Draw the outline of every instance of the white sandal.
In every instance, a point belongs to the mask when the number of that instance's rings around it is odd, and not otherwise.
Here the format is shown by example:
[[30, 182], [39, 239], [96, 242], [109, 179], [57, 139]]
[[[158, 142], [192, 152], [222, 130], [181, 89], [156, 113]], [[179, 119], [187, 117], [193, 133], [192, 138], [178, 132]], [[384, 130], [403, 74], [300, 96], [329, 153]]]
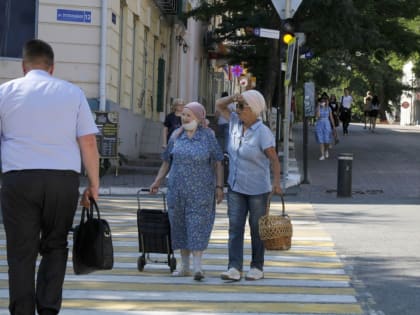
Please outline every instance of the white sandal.
[[184, 269], [179, 269], [181, 270], [177, 270], [173, 271], [171, 275], [174, 277], [183, 277], [192, 276], [191, 271]]

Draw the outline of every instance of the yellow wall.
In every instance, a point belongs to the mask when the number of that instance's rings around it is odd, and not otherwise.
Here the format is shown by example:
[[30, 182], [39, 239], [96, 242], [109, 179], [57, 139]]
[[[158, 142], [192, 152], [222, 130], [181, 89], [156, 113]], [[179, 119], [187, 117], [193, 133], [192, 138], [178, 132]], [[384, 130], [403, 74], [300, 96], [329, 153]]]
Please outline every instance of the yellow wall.
[[[158, 61], [159, 57], [164, 57], [168, 66], [169, 62], [169, 44], [170, 26], [161, 16], [160, 11], [152, 0], [108, 0], [107, 29], [107, 99], [123, 108], [138, 114], [144, 114], [147, 118], [158, 119], [156, 111], [157, 77]], [[102, 2], [98, 0], [39, 0], [37, 33], [37, 37], [50, 43], [54, 50], [56, 59], [55, 76], [77, 84], [84, 90], [88, 98], [99, 99], [100, 48], [101, 30], [101, 8]], [[0, 58], [0, 83], [22, 76], [21, 59]], [[57, 9], [80, 10], [91, 11], [91, 23], [66, 22], [57, 20]], [[144, 50], [145, 28], [148, 32], [147, 51], [147, 64], [145, 72], [145, 55]], [[116, 17], [116, 23], [111, 22], [113, 13]], [[123, 12], [123, 24], [121, 28], [121, 12]]]

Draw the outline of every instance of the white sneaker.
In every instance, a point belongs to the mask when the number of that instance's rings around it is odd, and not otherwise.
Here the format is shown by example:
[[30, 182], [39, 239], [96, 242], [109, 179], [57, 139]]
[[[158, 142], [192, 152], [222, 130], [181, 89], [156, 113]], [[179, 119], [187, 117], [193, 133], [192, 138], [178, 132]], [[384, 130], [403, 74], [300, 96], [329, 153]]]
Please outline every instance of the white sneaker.
[[325, 158], [326, 157], [322, 156], [318, 159], [321, 160], [325, 160]]
[[264, 272], [256, 268], [251, 268], [247, 274], [245, 278], [247, 280], [258, 280], [264, 278]]
[[328, 149], [325, 153], [325, 158], [329, 158], [329, 152]]
[[182, 269], [177, 270], [173, 271], [171, 275], [173, 276], [171, 277], [185, 277], [190, 276], [192, 275], [190, 270]]
[[222, 273], [221, 275], [221, 279], [226, 280], [232, 280], [239, 281], [241, 278], [241, 273], [235, 268], [232, 267], [227, 270], [227, 271]]

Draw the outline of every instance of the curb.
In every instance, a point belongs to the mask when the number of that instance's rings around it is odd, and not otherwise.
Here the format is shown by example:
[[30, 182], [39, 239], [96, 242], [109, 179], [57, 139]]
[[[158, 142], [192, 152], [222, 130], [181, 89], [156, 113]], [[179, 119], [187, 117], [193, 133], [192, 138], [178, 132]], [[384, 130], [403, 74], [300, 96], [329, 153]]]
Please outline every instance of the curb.
[[[112, 186], [106, 187], [100, 187], [99, 192], [100, 195], [136, 195], [140, 187], [132, 187]], [[286, 180], [285, 189], [297, 186], [301, 183], [301, 176], [297, 168], [292, 168], [289, 173]], [[82, 194], [86, 187], [82, 186], [78, 189]], [[165, 192], [168, 188], [164, 187], [160, 189]], [[225, 187], [224, 191], [226, 194], [227, 190]]]

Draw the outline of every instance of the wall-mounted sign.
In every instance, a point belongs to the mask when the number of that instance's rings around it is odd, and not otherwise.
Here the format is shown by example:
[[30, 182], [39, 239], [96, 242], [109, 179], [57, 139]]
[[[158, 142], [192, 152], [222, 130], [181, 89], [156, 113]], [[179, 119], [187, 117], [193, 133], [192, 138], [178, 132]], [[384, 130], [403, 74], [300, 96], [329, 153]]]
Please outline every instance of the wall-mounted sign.
[[119, 119], [118, 112], [104, 112], [96, 111], [92, 114], [94, 115], [95, 122], [100, 132], [96, 136], [97, 140], [98, 148], [101, 158], [114, 158], [118, 157], [118, 139]]
[[57, 10], [57, 21], [73, 22], [84, 23], [91, 23], [92, 15], [91, 11], [78, 10], [58, 9]]
[[244, 78], [241, 78], [239, 82], [241, 86], [245, 87], [246, 86], [248, 85], [248, 81], [247, 78], [243, 77]]
[[233, 75], [236, 77], [237, 77], [241, 76], [243, 72], [243, 68], [239, 65], [234, 65], [231, 70]]
[[406, 109], [411, 105], [406, 101], [405, 101], [401, 104], [401, 106]]

